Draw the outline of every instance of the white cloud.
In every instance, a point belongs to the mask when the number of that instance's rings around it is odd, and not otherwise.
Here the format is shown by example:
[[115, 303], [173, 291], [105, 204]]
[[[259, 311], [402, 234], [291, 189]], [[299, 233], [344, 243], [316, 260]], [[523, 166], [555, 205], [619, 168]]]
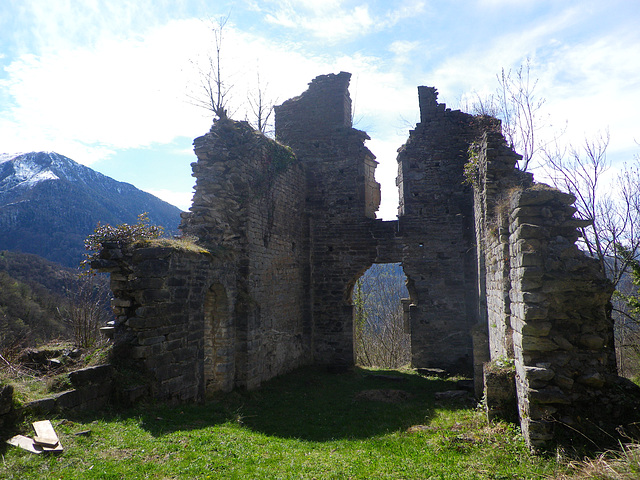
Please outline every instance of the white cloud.
[[474, 90], [481, 91], [488, 88], [493, 91], [496, 80], [496, 75], [503, 67], [507, 69], [520, 65], [529, 57], [535, 58], [536, 52], [544, 47], [553, 47], [553, 37], [579, 21], [578, 9], [568, 8], [562, 12], [552, 17], [542, 17], [535, 24], [521, 30], [511, 31], [502, 35], [492, 35], [487, 42], [478, 42], [469, 48], [464, 50], [459, 54], [450, 56], [442, 63], [436, 67], [432, 73], [435, 83], [444, 96], [454, 98], [467, 91]]
[[[560, 141], [580, 146], [585, 138], [609, 127], [611, 134], [609, 153], [615, 157], [623, 154], [629, 157], [634, 148], [634, 139], [639, 139], [636, 105], [640, 105], [640, 58], [637, 54], [640, 43], [640, 36], [632, 22], [620, 24], [615, 33], [584, 30], [587, 20], [592, 13], [573, 7], [560, 12], [553, 18], [542, 18], [529, 28], [493, 38], [490, 44], [480, 44], [475, 48], [450, 57], [433, 70], [430, 83], [436, 86], [441, 93], [440, 101], [446, 101], [455, 109], [459, 98], [474, 91], [484, 94], [493, 93], [497, 86], [496, 74], [503, 68], [516, 68], [529, 56], [532, 60], [532, 78], [539, 80], [536, 91], [538, 97], [547, 99], [540, 115], [548, 115], [554, 129], [561, 129], [567, 121], [569, 127]], [[580, 34], [564, 37], [564, 32], [571, 29], [580, 24]], [[545, 134], [551, 136], [551, 128]]]
[[179, 208], [184, 211], [188, 211], [191, 206], [193, 194], [193, 192], [174, 191], [166, 189], [147, 189], [146, 191], [151, 194]]
[[301, 14], [290, 8], [282, 8], [271, 14], [267, 14], [266, 18], [267, 22], [284, 27], [307, 30], [316, 37], [335, 42], [364, 34], [371, 30], [375, 23], [366, 5], [359, 5], [348, 11], [328, 12], [315, 10]]
[[362, 2], [354, 6], [348, 6], [346, 1], [336, 0], [319, 2], [315, 0], [291, 0], [287, 1], [269, 2], [278, 4], [275, 8], [262, 8], [267, 22], [287, 28], [308, 31], [316, 38], [334, 43], [359, 37], [365, 36], [371, 32], [384, 30], [394, 26], [403, 19], [415, 16], [423, 12], [425, 8], [425, 1], [405, 1], [398, 7], [379, 12], [371, 12], [369, 4]]
[[169, 140], [175, 136], [190, 133], [195, 125], [190, 119], [192, 115], [182, 96], [187, 79], [185, 75], [187, 60], [174, 42], [189, 37], [189, 24], [170, 24], [165, 28], [154, 31], [144, 39], [123, 40], [113, 39], [104, 40], [94, 48], [76, 48], [39, 56], [24, 55], [7, 67], [8, 78], [2, 85], [14, 100], [8, 116], [20, 128], [21, 134], [18, 138], [5, 138], [9, 143], [22, 140], [30, 143], [39, 137], [57, 143], [64, 139], [90, 145], [99, 143], [112, 148], [130, 148]]
[[479, 4], [483, 9], [488, 7], [493, 8], [516, 7], [521, 7], [530, 5], [534, 5], [541, 0], [479, 0]]
[[[352, 73], [351, 94], [355, 108], [356, 127], [367, 131], [374, 138], [367, 144], [379, 160], [378, 177], [383, 185], [383, 217], [395, 217], [396, 150], [406, 139], [410, 125], [400, 125], [402, 117], [414, 120], [418, 111], [417, 84], [435, 85], [452, 108], [463, 93], [475, 90], [486, 93], [495, 90], [495, 74], [503, 67], [516, 66], [530, 55], [540, 78], [539, 93], [548, 99], [547, 108], [560, 123], [567, 117], [579, 135], [610, 126], [613, 150], [634, 147], [633, 138], [640, 138], [640, 132], [632, 132], [637, 124], [635, 105], [640, 105], [638, 34], [618, 29], [614, 35], [576, 42], [562, 41], [565, 31], [581, 24], [588, 12], [570, 8], [496, 37], [492, 34], [457, 51], [447, 51], [446, 61], [433, 65], [443, 48], [420, 35], [397, 35], [380, 54], [350, 53], [340, 57], [304, 52], [307, 38], [328, 42], [354, 38], [388, 29], [418, 14], [432, 18], [425, 1], [387, 2], [382, 10], [374, 2], [333, 0], [267, 0], [254, 3], [254, 8], [273, 23], [298, 33], [298, 43], [276, 43], [257, 30], [242, 31], [235, 27], [233, 14], [226, 28], [223, 55], [224, 72], [231, 84], [235, 118], [245, 118], [246, 93], [256, 89], [258, 69], [268, 95], [279, 103], [303, 92], [314, 76], [344, 70]], [[195, 19], [162, 20], [150, 0], [114, 0], [108, 3], [93, 1], [74, 13], [72, 3], [29, 0], [25, 9], [33, 17], [32, 30], [40, 47], [11, 61], [0, 84], [0, 110], [0, 149], [8, 151], [55, 150], [86, 164], [111, 156], [119, 149], [169, 144], [177, 136], [195, 137], [208, 131], [212, 118], [187, 103], [188, 84], [193, 87], [194, 69], [190, 61], [204, 60], [212, 39], [205, 23]], [[167, 189], [163, 197], [185, 209], [191, 192], [183, 193], [180, 201]], [[375, 52], [379, 45], [360, 52]]]
[[577, 45], [560, 44], [545, 66], [542, 86], [548, 97], [548, 104], [554, 118], [569, 119], [569, 140], [579, 144], [585, 135], [590, 136], [596, 131], [609, 128], [612, 139], [610, 151], [627, 150], [634, 147], [634, 139], [640, 138], [638, 127], [636, 106], [640, 105], [640, 80], [637, 74], [640, 70], [640, 59], [637, 54], [640, 43], [640, 35], [634, 32], [627, 34], [618, 31], [617, 34], [599, 38]]
[[414, 41], [401, 40], [392, 42], [388, 48], [388, 50], [394, 54], [394, 61], [398, 64], [407, 64], [413, 60], [413, 55], [420, 45], [420, 41]]
[[[55, 150], [86, 164], [109, 157], [117, 149], [145, 147], [154, 144], [166, 144], [178, 136], [194, 137], [207, 132], [212, 118], [187, 102], [188, 84], [194, 88], [194, 69], [191, 61], [204, 60], [212, 40], [206, 24], [198, 20], [181, 20], [171, 22], [130, 38], [105, 35], [93, 46], [68, 48], [36, 55], [23, 55], [7, 66], [7, 78], [0, 83], [0, 91], [11, 99], [11, 106], [6, 106], [0, 121], [0, 143], [5, 151]], [[267, 94], [279, 103], [304, 91], [309, 81], [317, 75], [345, 70], [353, 73], [352, 94], [359, 115], [367, 126], [380, 121], [394, 121], [399, 106], [410, 106], [406, 96], [407, 88], [398, 72], [379, 72], [379, 58], [357, 54], [335, 58], [310, 56], [291, 45], [275, 44], [261, 37], [242, 32], [230, 24], [226, 27], [222, 60], [225, 74], [232, 85], [232, 101], [237, 118], [242, 119], [246, 108], [246, 93], [255, 89], [257, 84], [256, 71], [260, 69], [261, 83], [267, 86]]]

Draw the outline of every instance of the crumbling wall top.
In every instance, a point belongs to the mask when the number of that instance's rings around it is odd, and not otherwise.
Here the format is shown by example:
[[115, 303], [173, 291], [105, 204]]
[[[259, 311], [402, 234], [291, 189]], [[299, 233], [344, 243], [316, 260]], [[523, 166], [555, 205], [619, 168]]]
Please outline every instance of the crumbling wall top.
[[[420, 122], [426, 122], [433, 112], [437, 111], [439, 103], [437, 102], [438, 94], [436, 87], [419, 86], [418, 89], [420, 116]], [[442, 110], [444, 110], [444, 104], [442, 104]]]
[[278, 139], [286, 144], [290, 144], [290, 138], [296, 138], [300, 133], [307, 137], [309, 131], [317, 132], [316, 135], [339, 128], [351, 128], [352, 124], [351, 113], [351, 101], [348, 89], [351, 76], [349, 72], [341, 72], [337, 74], [320, 75], [309, 83], [309, 88], [301, 95], [288, 100], [281, 105], [275, 107], [275, 117], [276, 135]]

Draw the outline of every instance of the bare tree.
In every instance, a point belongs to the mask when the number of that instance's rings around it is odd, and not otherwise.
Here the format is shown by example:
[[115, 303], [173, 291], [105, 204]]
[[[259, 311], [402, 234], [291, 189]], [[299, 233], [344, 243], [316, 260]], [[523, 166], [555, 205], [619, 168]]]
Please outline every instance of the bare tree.
[[574, 195], [576, 199], [575, 205], [579, 217], [592, 222], [591, 226], [581, 227], [582, 242], [586, 251], [593, 257], [599, 260], [602, 269], [616, 286], [629, 269], [631, 259], [636, 257], [640, 251], [640, 179], [638, 175], [638, 160], [631, 165], [625, 164], [616, 177], [607, 183], [606, 174], [611, 167], [606, 155], [610, 137], [608, 132], [603, 132], [591, 139], [586, 139], [581, 148], [570, 147], [564, 151], [545, 152], [547, 173], [555, 186]]
[[472, 115], [487, 116], [498, 118], [500, 117], [500, 112], [496, 95], [493, 94], [483, 95], [476, 91], [472, 92], [473, 97], [471, 100], [468, 95], [462, 96], [459, 101], [460, 107], [462, 110], [474, 114]]
[[[502, 123], [502, 133], [512, 149], [523, 155], [517, 167], [525, 172], [529, 168], [531, 163], [543, 150], [548, 144], [548, 140], [542, 141], [541, 132], [551, 126], [542, 115], [542, 108], [545, 103], [545, 99], [538, 96], [536, 89], [539, 80], [531, 78], [531, 62], [528, 58], [516, 71], [502, 69], [497, 76], [498, 85], [495, 94], [484, 95], [474, 92], [474, 100], [463, 102], [462, 108], [476, 115], [489, 115], [500, 119]], [[553, 132], [550, 142], [556, 141], [565, 131], [561, 130]]]
[[212, 112], [217, 119], [224, 119], [228, 117], [227, 107], [232, 87], [224, 77], [221, 56], [224, 37], [224, 29], [229, 19], [229, 15], [219, 18], [215, 21], [210, 20], [212, 30], [214, 38], [213, 46], [214, 50], [209, 52], [205, 65], [203, 66], [195, 62], [191, 62], [196, 66], [198, 81], [196, 92], [188, 94], [189, 101], [194, 105]]
[[538, 136], [539, 131], [545, 126], [540, 118], [540, 111], [545, 102], [545, 98], [538, 98], [535, 91], [538, 80], [531, 80], [531, 70], [530, 59], [527, 59], [525, 64], [520, 66], [513, 74], [510, 69], [507, 73], [503, 68], [498, 78], [499, 87], [497, 91], [498, 107], [503, 124], [503, 133], [512, 148], [523, 156], [519, 166], [521, 170], [526, 171], [533, 157], [539, 152], [541, 146]]
[[257, 70], [257, 87], [255, 91], [250, 91], [247, 97], [248, 103], [254, 120], [250, 122], [256, 129], [264, 134], [270, 133], [269, 132], [270, 119], [274, 110], [274, 106], [277, 100], [271, 101], [267, 94], [267, 90], [268, 84], [262, 84], [261, 81], [259, 69]]
[[111, 293], [107, 283], [103, 278], [90, 274], [81, 274], [78, 279], [69, 286], [70, 300], [57, 309], [59, 317], [69, 325], [70, 325], [74, 342], [77, 347], [88, 348], [95, 346], [100, 340], [100, 327], [105, 326], [106, 322], [112, 318], [108, 309], [110, 302]]

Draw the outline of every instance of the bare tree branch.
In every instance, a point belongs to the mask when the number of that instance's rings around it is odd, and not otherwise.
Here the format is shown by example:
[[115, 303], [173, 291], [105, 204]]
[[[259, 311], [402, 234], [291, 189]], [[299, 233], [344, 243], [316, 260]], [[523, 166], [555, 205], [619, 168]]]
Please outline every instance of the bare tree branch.
[[201, 66], [198, 62], [191, 62], [196, 68], [196, 74], [198, 78], [198, 83], [195, 92], [189, 93], [187, 96], [191, 104], [198, 107], [203, 108], [213, 113], [217, 120], [228, 118], [228, 111], [227, 107], [232, 87], [223, 75], [224, 73], [221, 54], [223, 50], [224, 30], [231, 14], [227, 14], [227, 16], [218, 18], [216, 21], [210, 20], [212, 30], [214, 38], [213, 47], [213, 51], [208, 54], [207, 60], [205, 66]]
[[253, 115], [253, 120], [248, 121], [259, 131], [265, 134], [269, 133], [270, 119], [274, 110], [274, 106], [277, 100], [271, 101], [267, 94], [267, 90], [268, 84], [262, 84], [261, 81], [259, 68], [257, 74], [257, 87], [254, 92], [250, 91], [247, 98], [249, 106]]

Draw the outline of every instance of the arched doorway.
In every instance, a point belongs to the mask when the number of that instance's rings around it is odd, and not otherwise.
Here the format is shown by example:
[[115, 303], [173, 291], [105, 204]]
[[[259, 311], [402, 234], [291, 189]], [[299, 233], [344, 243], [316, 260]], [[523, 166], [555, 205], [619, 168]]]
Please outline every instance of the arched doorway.
[[204, 370], [205, 396], [210, 397], [215, 391], [232, 391], [235, 373], [235, 337], [229, 312], [229, 305], [225, 288], [218, 283], [211, 286], [205, 297], [204, 310]]
[[373, 264], [356, 282], [352, 291], [353, 315], [354, 360], [357, 365], [370, 367], [397, 368], [411, 364], [411, 338], [408, 315], [410, 302], [407, 287], [407, 279], [399, 262], [386, 264]]

